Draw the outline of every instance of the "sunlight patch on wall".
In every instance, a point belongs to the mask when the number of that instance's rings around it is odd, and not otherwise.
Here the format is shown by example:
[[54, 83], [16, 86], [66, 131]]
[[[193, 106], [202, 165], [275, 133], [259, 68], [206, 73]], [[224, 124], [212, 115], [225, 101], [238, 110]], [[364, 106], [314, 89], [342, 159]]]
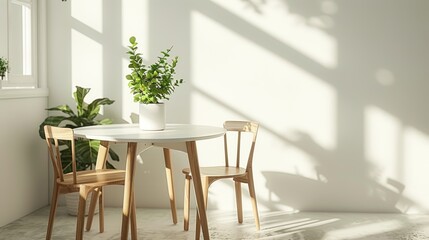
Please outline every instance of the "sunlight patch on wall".
[[124, 50], [124, 56], [122, 59], [122, 71], [121, 76], [123, 76], [121, 84], [122, 88], [121, 92], [122, 100], [121, 116], [124, 121], [132, 123], [138, 123], [138, 115], [139, 111], [138, 106], [139, 104], [133, 101], [133, 96], [130, 92], [130, 88], [128, 86], [128, 81], [125, 77], [126, 75], [131, 73], [131, 71], [128, 67], [129, 61], [129, 56], [125, 54], [128, 49], [130, 36], [135, 36], [138, 43], [138, 52], [142, 53], [143, 60], [146, 61], [149, 57], [150, 36], [149, 35], [149, 1], [133, 0], [128, 0], [126, 1], [121, 1], [122, 16], [121, 27], [121, 42]]
[[[191, 16], [191, 63], [190, 76], [192, 87], [190, 99], [191, 106], [190, 119], [192, 123], [209, 124], [219, 126], [227, 119], [248, 119], [260, 122], [261, 126], [255, 151], [255, 179], [261, 209], [268, 209], [274, 205], [279, 209], [290, 210], [288, 204], [269, 201], [272, 195], [266, 185], [266, 179], [263, 175], [263, 171], [281, 171], [286, 177], [322, 185], [329, 180], [318, 175], [316, 167], [325, 161], [324, 156], [328, 156], [337, 148], [337, 92], [331, 85], [262, 46], [197, 11], [192, 11]], [[222, 139], [216, 139], [218, 145], [204, 141], [198, 143], [201, 165], [211, 165], [210, 159], [223, 159]], [[218, 198], [211, 201], [220, 201]]]
[[[271, 1], [264, 1], [260, 3], [254, 3], [258, 5], [259, 11], [251, 11], [246, 5], [244, 1], [214, 0], [213, 2], [242, 19], [256, 27], [261, 31], [286, 44], [311, 59], [327, 68], [333, 69], [337, 67], [338, 44], [336, 39], [319, 26], [325, 22], [324, 19], [310, 19], [314, 22], [318, 22], [319, 27], [315, 24], [308, 24], [303, 18], [298, 15], [290, 13], [284, 3], [279, 0]], [[332, 5], [321, 5], [321, 10], [338, 11]]]
[[429, 136], [415, 128], [408, 126], [404, 126], [402, 122], [397, 118], [384, 110], [375, 106], [366, 106], [365, 111], [365, 157], [370, 164], [368, 167], [368, 173], [372, 179], [385, 188], [390, 190], [392, 194], [397, 194], [396, 207], [397, 209], [407, 213], [418, 213], [429, 209], [427, 202], [429, 197], [429, 193], [420, 190], [427, 187], [428, 178], [427, 169], [429, 169]]
[[429, 160], [429, 136], [417, 129], [412, 127], [406, 127], [403, 132], [404, 142], [404, 164], [402, 167], [404, 183], [406, 185], [405, 192], [405, 196], [412, 200], [413, 205], [408, 212], [411, 213], [417, 213], [429, 209], [428, 198], [429, 200], [429, 191], [422, 191], [422, 189], [427, 189], [429, 180], [428, 178]]
[[403, 126], [399, 119], [389, 113], [378, 107], [371, 105], [364, 108], [364, 154], [367, 164], [367, 175], [376, 183], [374, 188], [370, 188], [369, 194], [373, 197], [379, 198], [382, 201], [395, 206], [395, 208], [405, 213], [409, 207], [409, 200], [403, 197], [403, 193], [406, 188], [403, 181], [403, 169], [402, 167], [404, 159], [402, 155], [403, 144], [402, 139], [402, 132]]
[[288, 89], [283, 92], [287, 94], [292, 104], [291, 109], [284, 109], [285, 115], [284, 121], [289, 128], [288, 133], [288, 137], [293, 141], [307, 145], [313, 145], [318, 148], [322, 148], [326, 151], [335, 149], [337, 144], [336, 136], [337, 100], [336, 90], [332, 87], [324, 82], [304, 72], [296, 71], [294, 80], [288, 80]]
[[384, 86], [390, 86], [394, 84], [396, 80], [393, 72], [387, 69], [381, 68], [375, 72], [375, 78], [378, 83]]
[[375, 106], [367, 106], [364, 111], [365, 120], [365, 138], [364, 142], [365, 146], [365, 157], [371, 164], [375, 168], [373, 174], [375, 178], [383, 179], [389, 177], [398, 177], [398, 168], [401, 167], [397, 165], [399, 156], [398, 157], [399, 149], [401, 148], [399, 139], [400, 137], [402, 125], [398, 119], [387, 112]]
[[[76, 30], [72, 28], [71, 33], [71, 72], [72, 85], [75, 86], [77, 85], [91, 89], [86, 100], [89, 101], [103, 96], [103, 46], [99, 43]], [[73, 86], [73, 91], [76, 89]]]
[[138, 123], [139, 105], [139, 104], [133, 101], [134, 97], [133, 96], [130, 92], [130, 88], [128, 87], [128, 83], [129, 81], [125, 79], [125, 76], [131, 72], [128, 68], [129, 60], [127, 59], [122, 59], [122, 76], [124, 76], [124, 77], [121, 84], [121, 99], [122, 97], [121, 105], [122, 103], [121, 110], [121, 118], [125, 121], [131, 123]]
[[[217, 102], [218, 108], [223, 108], [244, 118], [257, 120], [262, 123], [272, 131], [282, 136], [286, 135], [293, 131], [295, 136], [297, 132], [313, 143], [328, 150], [336, 148], [336, 112], [337, 94], [333, 87], [316, 77], [290, 63], [258, 45], [197, 12], [193, 12], [191, 20], [192, 61], [191, 76], [196, 87], [213, 101]], [[220, 115], [216, 111], [212, 111], [214, 118], [210, 118], [211, 113], [202, 114], [195, 108], [205, 109], [203, 102], [193, 102], [192, 118], [201, 118], [209, 120], [218, 119]], [[211, 46], [224, 46], [221, 48], [215, 48]]]
[[[149, 56], [149, 41], [150, 37], [148, 33], [149, 33], [149, 1], [133, 0], [129, 0], [125, 1], [121, 1], [122, 7], [122, 22], [121, 26], [122, 36], [122, 44], [125, 49], [130, 45], [129, 40], [130, 36], [135, 36], [139, 45], [139, 51], [142, 51], [144, 59], [147, 59]], [[128, 72], [128, 68], [125, 68], [126, 72]]]
[[102, 34], [103, 26], [103, 0], [93, 0], [89, 1], [85, 0], [72, 0], [71, 3], [71, 16], [96, 31]]

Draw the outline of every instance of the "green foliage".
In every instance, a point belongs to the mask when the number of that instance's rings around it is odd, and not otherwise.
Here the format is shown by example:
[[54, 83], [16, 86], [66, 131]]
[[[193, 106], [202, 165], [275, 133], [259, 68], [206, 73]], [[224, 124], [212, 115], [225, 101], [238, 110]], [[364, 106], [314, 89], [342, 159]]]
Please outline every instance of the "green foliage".
[[178, 56], [172, 58], [171, 62], [168, 62], [170, 55], [171, 48], [161, 52], [162, 56], [158, 58], [157, 62], [149, 66], [143, 64], [142, 54], [137, 52], [138, 44], [134, 36], [129, 39], [131, 44], [127, 52], [130, 62], [128, 66], [132, 71], [131, 74], [126, 75], [126, 79], [129, 80], [128, 86], [129, 86], [134, 97], [134, 101], [137, 102], [147, 104], [154, 103], [158, 103], [163, 99], [168, 100], [170, 95], [173, 93], [176, 87], [183, 83], [183, 79], [178, 80], [174, 78], [175, 72], [175, 68], [178, 61]]
[[[51, 111], [58, 111], [64, 114], [57, 116], [49, 116], [43, 121], [39, 127], [39, 134], [42, 139], [45, 139], [44, 130], [44, 125], [59, 126], [73, 128], [96, 125], [103, 125], [113, 123], [110, 119], [106, 118], [101, 120], [96, 120], [102, 105], [111, 105], [115, 101], [108, 98], [102, 98], [96, 99], [89, 104], [85, 104], [84, 100], [91, 88], [83, 88], [76, 85], [76, 90], [73, 94], [76, 105], [76, 113], [67, 105], [60, 105], [46, 110]], [[75, 141], [77, 170], [92, 169], [95, 165], [97, 157], [100, 141], [96, 140], [89, 140], [80, 138]], [[61, 152], [62, 164], [64, 173], [72, 172], [71, 164], [72, 160], [71, 155], [71, 147], [69, 142], [62, 142], [59, 144], [63, 145]], [[115, 161], [119, 161], [119, 156], [111, 149], [109, 153], [111, 159]], [[107, 162], [107, 168], [114, 168], [113, 165]]]
[[2, 57], [0, 57], [0, 76], [4, 76], [6, 72], [9, 72], [9, 62], [6, 58]]

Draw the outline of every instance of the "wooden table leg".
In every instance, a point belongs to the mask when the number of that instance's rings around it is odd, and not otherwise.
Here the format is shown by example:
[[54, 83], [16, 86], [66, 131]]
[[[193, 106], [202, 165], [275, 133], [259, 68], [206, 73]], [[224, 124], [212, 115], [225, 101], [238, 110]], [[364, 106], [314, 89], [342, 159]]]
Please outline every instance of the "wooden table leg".
[[[203, 191], [198, 159], [197, 150], [195, 141], [189, 141], [191, 142], [186, 142], [186, 146], [188, 155], [189, 163], [193, 180], [195, 193], [196, 197], [197, 208], [204, 239], [210, 239], [208, 228], [207, 216], [205, 207]], [[197, 236], [199, 240], [199, 236], [195, 235]]]
[[177, 216], [175, 200], [174, 184], [172, 170], [171, 159], [170, 150], [167, 148], [163, 148], [165, 163], [166, 176], [167, 180], [168, 190], [170, 201], [170, 206], [172, 215], [173, 223], [177, 225]]
[[132, 200], [132, 195], [134, 187], [134, 180], [135, 162], [137, 143], [135, 142], [129, 142], [127, 148], [127, 152], [126, 171], [124, 191], [123, 210], [121, 237], [122, 240], [127, 240], [128, 236], [129, 224], [130, 217], [132, 204], [133, 198]]
[[138, 236], [137, 235], [137, 230], [136, 215], [135, 198], [135, 193], [133, 188], [132, 193], [132, 201], [130, 217], [131, 219], [131, 239], [133, 240], [137, 240]]

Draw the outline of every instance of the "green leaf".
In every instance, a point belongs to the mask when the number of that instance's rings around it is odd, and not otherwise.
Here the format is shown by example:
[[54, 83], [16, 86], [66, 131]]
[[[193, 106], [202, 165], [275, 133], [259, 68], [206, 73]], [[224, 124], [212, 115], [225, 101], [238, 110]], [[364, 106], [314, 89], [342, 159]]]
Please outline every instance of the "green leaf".
[[94, 119], [99, 113], [100, 107], [102, 105], [110, 105], [114, 103], [114, 100], [112, 100], [108, 98], [100, 98], [96, 99], [89, 104], [86, 110], [85, 115], [86, 116], [90, 119]]
[[55, 126], [59, 126], [61, 122], [68, 118], [64, 116], [49, 116], [40, 124], [39, 129], [39, 136], [43, 139], [45, 139], [44, 128], [45, 125]]
[[81, 116], [83, 114], [84, 110], [84, 99], [90, 90], [90, 88], [83, 88], [79, 86], [76, 86], [76, 90], [73, 94], [75, 101], [77, 105], [77, 112], [78, 116]]
[[110, 162], [106, 161], [106, 168], [109, 169], [115, 169], [115, 168]]
[[109, 153], [110, 157], [113, 161], [119, 161], [120, 159], [118, 155], [111, 149], [109, 149]]
[[[114, 101], [107, 98], [100, 98], [93, 101], [86, 107], [84, 100], [90, 89], [77, 86], [76, 90], [73, 94], [78, 110], [78, 114], [75, 114], [68, 105], [62, 105], [46, 109], [49, 111], [60, 111], [68, 116], [49, 116], [39, 125], [39, 134], [41, 138], [45, 139], [44, 130], [44, 126], [46, 125], [67, 127], [68, 128], [74, 128], [84, 126], [89, 126], [101, 124], [109, 124], [113, 121], [107, 118], [99, 121], [95, 120], [96, 115], [97, 116], [102, 105], [111, 105]], [[76, 146], [76, 158], [77, 170], [83, 170], [94, 167], [96, 162], [99, 145], [99, 141], [80, 139], [75, 140]], [[72, 171], [72, 157], [70, 149], [72, 144], [68, 141], [60, 141], [60, 145], [63, 146], [60, 152], [62, 165], [64, 174]], [[119, 157], [113, 150], [109, 150], [109, 154], [114, 161], [118, 161]], [[107, 167], [115, 168], [111, 164], [107, 162]]]
[[76, 161], [80, 164], [79, 168], [84, 167], [84, 169], [93, 167], [93, 165], [95, 165], [97, 159], [99, 144], [100, 146], [100, 141], [96, 140], [79, 139], [75, 142], [76, 146]]
[[107, 125], [112, 123], [112, 120], [107, 118], [105, 119], [103, 119], [97, 122], [101, 125]]
[[72, 109], [67, 105], [59, 105], [59, 106], [46, 109], [46, 110], [51, 111], [60, 111], [70, 116], [76, 116]]
[[134, 102], [147, 103], [157, 103], [164, 99], [168, 100], [170, 95], [174, 92], [175, 88], [184, 82], [183, 81], [174, 79], [175, 70], [178, 60], [177, 56], [171, 59], [171, 63], [169, 63], [171, 47], [161, 52], [161, 56], [158, 56], [158, 61], [152, 64], [147, 66], [143, 64], [143, 59], [140, 57], [141, 53], [137, 53], [138, 45], [135, 37], [131, 37], [130, 41], [132, 45], [127, 52], [130, 61], [128, 66], [131, 71], [131, 74], [126, 75], [126, 79], [129, 80], [128, 85], [134, 98]]

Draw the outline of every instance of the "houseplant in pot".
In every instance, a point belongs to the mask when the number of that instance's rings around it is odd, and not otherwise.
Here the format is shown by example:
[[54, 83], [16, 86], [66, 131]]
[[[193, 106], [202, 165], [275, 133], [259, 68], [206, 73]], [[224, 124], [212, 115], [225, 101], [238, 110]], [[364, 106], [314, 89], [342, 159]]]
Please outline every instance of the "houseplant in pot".
[[[58, 126], [72, 128], [87, 126], [109, 124], [112, 122], [110, 119], [106, 118], [100, 120], [96, 119], [99, 115], [100, 107], [103, 105], [111, 105], [115, 101], [108, 98], [100, 98], [93, 100], [91, 103], [87, 104], [83, 101], [91, 89], [77, 86], [73, 96], [76, 103], [76, 112], [71, 109], [69, 105], [61, 105], [46, 109], [49, 111], [55, 111], [63, 113], [61, 115], [49, 116], [39, 125], [39, 134], [42, 139], [45, 139], [44, 130], [44, 125]], [[100, 144], [100, 140], [89, 140], [78, 138], [75, 142], [76, 169], [79, 170], [93, 169], [95, 166], [97, 158], [98, 150]], [[65, 143], [60, 143], [62, 147], [61, 153], [63, 172], [68, 173], [72, 171], [72, 162], [71, 147], [69, 142]], [[66, 194], [66, 201], [67, 205], [71, 204], [74, 206], [68, 206], [68, 211], [72, 215], [76, 215], [77, 211], [78, 195]], [[111, 148], [109, 151], [110, 160], [109, 158], [106, 163], [107, 168], [115, 168], [108, 160], [119, 161], [119, 157]]]
[[134, 101], [140, 103], [139, 110], [139, 125], [142, 130], [163, 130], [165, 127], [165, 108], [163, 100], [168, 100], [170, 95], [173, 93], [176, 87], [183, 83], [183, 79], [175, 79], [175, 70], [178, 60], [177, 56], [170, 60], [170, 54], [171, 48], [161, 52], [162, 56], [158, 57], [158, 61], [150, 65], [146, 65], [143, 63], [142, 54], [137, 52], [138, 48], [138, 44], [134, 36], [129, 39], [130, 44], [128, 53], [129, 57], [129, 64], [128, 66], [132, 72], [126, 76], [129, 86], [134, 97]]
[[3, 80], [5, 77], [7, 72], [9, 72], [9, 62], [6, 58], [2, 57], [0, 57], [0, 80]]

